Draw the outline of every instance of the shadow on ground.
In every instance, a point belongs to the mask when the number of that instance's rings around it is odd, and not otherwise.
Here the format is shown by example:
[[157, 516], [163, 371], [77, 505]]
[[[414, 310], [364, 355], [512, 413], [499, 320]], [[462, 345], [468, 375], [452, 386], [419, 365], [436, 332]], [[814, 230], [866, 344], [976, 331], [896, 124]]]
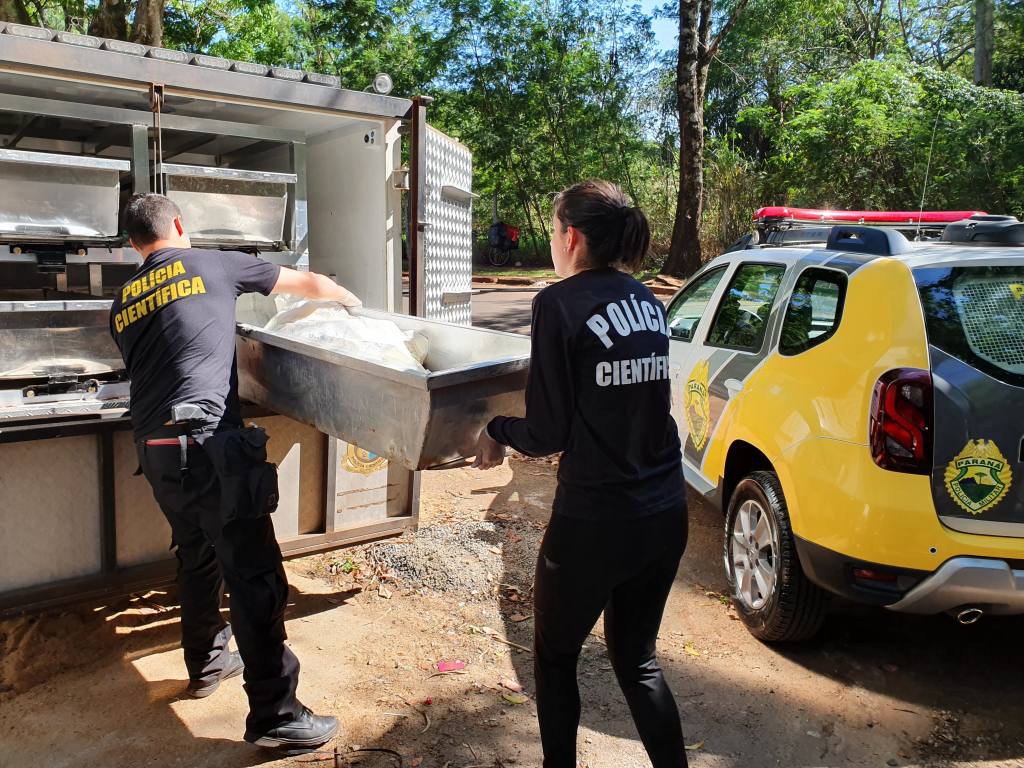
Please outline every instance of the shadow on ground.
[[[262, 765], [279, 758], [241, 741], [244, 724], [237, 713], [244, 710], [244, 695], [239, 681], [228, 681], [215, 696], [198, 702], [183, 696], [187, 676], [179, 649], [179, 610], [172, 591], [133, 596], [103, 604], [84, 606], [59, 616], [20, 617], [0, 623], [0, 646], [5, 652], [0, 704], [0, 766], [13, 768], [74, 766], [211, 765], [233, 768]], [[304, 594], [292, 588], [287, 616], [289, 622], [329, 610], [349, 599], [353, 592]], [[171, 651], [180, 679], [160, 679], [156, 657]], [[174, 710], [179, 706], [190, 707], [189, 728]], [[100, 681], [92, 686], [74, 684], [76, 676]], [[213, 738], [203, 734], [210, 732], [238, 734], [236, 738]], [[102, 680], [96, 673], [96, 661], [104, 661]], [[36, 697], [48, 706], [32, 706]], [[54, 688], [66, 694], [54, 697]]]
[[[818, 641], [798, 648], [771, 648], [754, 641], [717, 597], [726, 589], [721, 572], [721, 519], [708, 508], [691, 510], [690, 542], [668, 606], [660, 643], [663, 666], [677, 698], [691, 751], [691, 765], [706, 768], [960, 766], [985, 758], [988, 766], [1024, 766], [1024, 683], [1017, 649], [1024, 625], [1022, 619], [992, 619], [961, 628], [946, 617], [912, 617], [838, 604]], [[235, 680], [203, 703], [179, 699], [185, 683], [178, 650], [178, 613], [171, 594], [113, 602], [43, 622], [0, 622], [0, 766], [222, 766], [236, 768], [268, 764], [276, 758], [241, 742], [244, 693]], [[541, 764], [533, 702], [513, 706], [492, 689], [480, 694], [474, 675], [447, 678], [429, 707], [430, 727], [407, 710], [396, 721], [362, 746], [398, 749], [406, 758], [423, 757], [421, 768], [522, 768]], [[599, 637], [594, 637], [583, 653], [579, 670], [584, 711], [579, 749], [589, 768], [641, 768], [648, 765]], [[305, 626], [302, 621], [343, 604], [351, 593], [307, 593], [293, 589], [288, 615], [293, 635], [308, 626], [302, 658], [310, 671], [347, 658], [332, 633], [347, 625], [344, 611]], [[485, 513], [502, 531], [510, 512], [537, 527], [545, 522], [555, 478], [548, 468], [517, 460]], [[377, 724], [392, 701], [371, 681], [384, 673], [377, 665], [299, 689], [338, 696], [343, 706], [326, 705], [340, 714], [372, 709]], [[352, 642], [378, 632], [406, 633], [408, 655], [418, 659], [446, 638], [418, 634], [415, 627], [379, 621], [397, 602], [347, 636]], [[532, 621], [511, 621], [512, 607], [505, 605], [504, 637], [524, 647], [532, 644]], [[531, 654], [510, 649], [511, 670], [531, 695], [534, 689]], [[530, 577], [519, 561], [506, 560], [500, 581], [518, 583], [529, 603]], [[390, 756], [358, 754], [360, 768], [398, 765]], [[426, 675], [413, 668], [409, 676], [426, 689]], [[360, 689], [350, 681], [364, 675], [372, 682]], [[60, 659], [61, 677], [52, 679], [54, 659]]]
[[[1024, 705], [1019, 694], [1024, 683], [1019, 648], [1024, 629], [1022, 618], [992, 619], [964, 628], [947, 617], [914, 617], [837, 602], [819, 639], [799, 647], [768, 647], [753, 639], [717, 596], [728, 591], [721, 568], [721, 518], [713, 509], [691, 505], [691, 539], [668, 607], [659, 645], [661, 660], [680, 707], [688, 744], [701, 747], [689, 753], [691, 766], [783, 767], [814, 766], [953, 766], [985, 759], [987, 765], [1024, 766]], [[533, 703], [527, 718], [493, 697], [482, 699], [468, 688], [463, 695], [434, 701], [433, 713], [445, 712], [428, 736], [417, 735], [415, 724], [401, 722], [381, 737], [379, 744], [402, 744], [407, 754], [429, 754], [423, 766], [539, 766], [541, 762]], [[579, 746], [583, 763], [594, 768], [649, 766], [599, 637], [594, 636], [585, 648], [579, 665], [583, 713]], [[504, 521], [511, 508], [539, 523], [546, 514], [521, 502], [538, 489], [526, 462], [512, 461], [513, 480], [498, 489], [487, 518]], [[528, 694], [535, 688], [531, 655], [513, 651], [511, 661]], [[532, 622], [505, 620], [505, 637], [523, 646], [532, 645]], [[523, 578], [522, 570], [507, 564], [505, 582]]]

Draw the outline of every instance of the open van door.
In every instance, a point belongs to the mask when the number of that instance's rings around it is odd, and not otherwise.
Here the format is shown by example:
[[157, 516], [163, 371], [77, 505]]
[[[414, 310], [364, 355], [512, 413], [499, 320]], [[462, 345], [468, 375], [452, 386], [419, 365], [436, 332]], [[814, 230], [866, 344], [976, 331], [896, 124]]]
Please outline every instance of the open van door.
[[413, 136], [413, 180], [421, 173], [422, 184], [414, 184], [413, 198], [410, 202], [410, 220], [416, 222], [413, 235], [417, 240], [414, 251], [419, 257], [412, 260], [411, 269], [416, 271], [410, 295], [410, 310], [416, 315], [463, 325], [471, 325], [471, 295], [473, 245], [472, 216], [472, 154], [465, 145], [432, 127], [414, 119]]

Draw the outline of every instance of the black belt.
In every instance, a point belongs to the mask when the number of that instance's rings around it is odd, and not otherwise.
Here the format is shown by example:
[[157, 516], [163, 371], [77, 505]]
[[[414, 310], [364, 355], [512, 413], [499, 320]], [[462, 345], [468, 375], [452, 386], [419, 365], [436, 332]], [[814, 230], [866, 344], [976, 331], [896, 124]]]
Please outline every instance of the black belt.
[[180, 455], [180, 469], [183, 476], [188, 472], [188, 448], [197, 444], [196, 440], [190, 436], [191, 429], [188, 424], [182, 424], [168, 423], [153, 432], [138, 442], [148, 447], [169, 447], [178, 446]]

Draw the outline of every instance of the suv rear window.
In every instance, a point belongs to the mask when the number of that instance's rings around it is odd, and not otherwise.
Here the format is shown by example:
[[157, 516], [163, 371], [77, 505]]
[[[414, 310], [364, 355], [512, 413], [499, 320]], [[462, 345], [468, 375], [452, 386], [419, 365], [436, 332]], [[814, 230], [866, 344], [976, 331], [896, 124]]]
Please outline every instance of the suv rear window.
[[737, 270], [720, 304], [706, 341], [706, 345], [750, 352], [760, 351], [766, 332], [771, 310], [786, 269], [783, 265], [744, 263]]
[[914, 270], [926, 320], [929, 343], [1000, 381], [1024, 387], [1024, 266], [937, 267]]
[[839, 326], [844, 302], [847, 282], [845, 273], [830, 269], [808, 268], [799, 277], [789, 302], [782, 328], [779, 346], [780, 353], [784, 355], [797, 355], [826, 341], [833, 336]]

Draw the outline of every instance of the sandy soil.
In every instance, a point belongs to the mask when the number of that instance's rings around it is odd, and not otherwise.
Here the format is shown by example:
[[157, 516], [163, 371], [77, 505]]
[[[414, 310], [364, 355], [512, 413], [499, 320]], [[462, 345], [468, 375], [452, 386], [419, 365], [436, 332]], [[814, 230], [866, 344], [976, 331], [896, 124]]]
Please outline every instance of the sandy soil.
[[[445, 767], [539, 766], [531, 661], [529, 647], [532, 559], [546, 520], [554, 483], [551, 463], [517, 460], [487, 473], [459, 470], [424, 475], [422, 532], [413, 538], [289, 562], [292, 596], [288, 617], [289, 641], [303, 663], [300, 698], [312, 708], [336, 714], [342, 722], [337, 765]], [[915, 618], [838, 604], [819, 641], [800, 648], [769, 648], [750, 638], [721, 594], [725, 587], [720, 564], [721, 520], [708, 509], [691, 511], [691, 542], [670, 601], [660, 643], [662, 659], [682, 711], [692, 765], [701, 768], [799, 766], [1024, 766], [1024, 666], [1020, 649], [1024, 620], [986, 620], [965, 629], [945, 617]], [[178, 614], [173, 593], [155, 592], [59, 613], [0, 621], [0, 767], [225, 766], [335, 764], [333, 754], [280, 760], [240, 741], [246, 707], [240, 679], [229, 681], [208, 700], [183, 699], [184, 670], [177, 644]], [[630, 768], [648, 765], [604, 654], [599, 624], [580, 661], [584, 714], [579, 743], [580, 763], [591, 768]], [[435, 665], [441, 660], [465, 662], [465, 670], [441, 675]], [[522, 704], [512, 691], [521, 684], [527, 697]]]

